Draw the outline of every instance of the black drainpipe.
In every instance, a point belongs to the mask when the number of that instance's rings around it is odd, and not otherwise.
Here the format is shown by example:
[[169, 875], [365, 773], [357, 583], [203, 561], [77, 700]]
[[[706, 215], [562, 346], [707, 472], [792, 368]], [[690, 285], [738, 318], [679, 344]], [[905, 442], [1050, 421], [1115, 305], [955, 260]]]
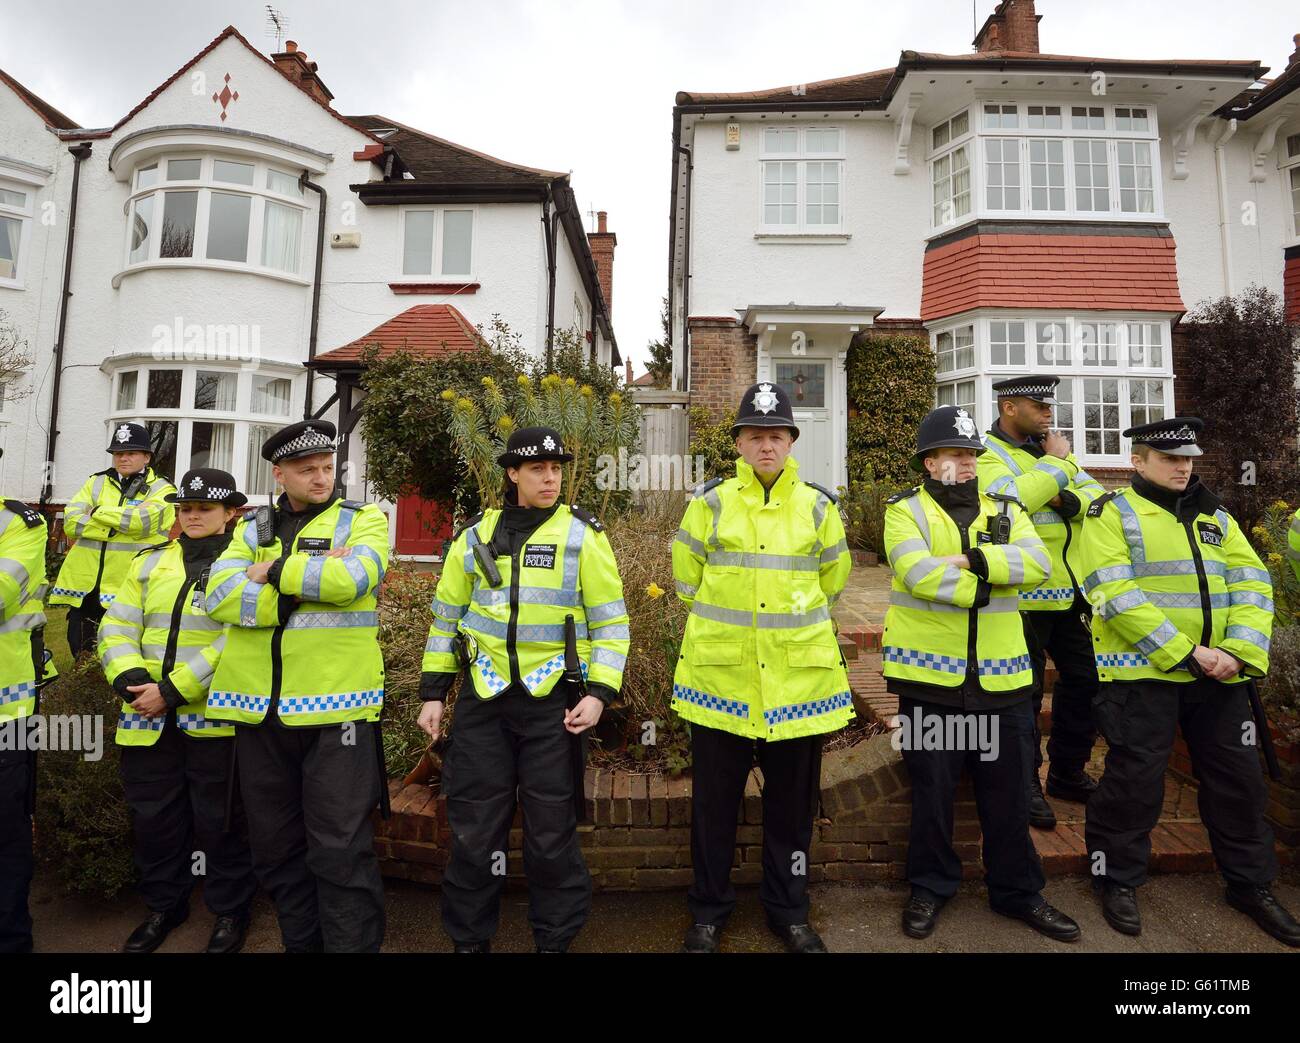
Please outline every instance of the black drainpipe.
[[690, 247], [691, 191], [693, 164], [692, 152], [690, 148], [679, 144], [677, 148], [678, 152], [685, 155], [687, 161], [684, 205], [685, 209], [684, 226], [682, 307], [683, 315], [682, 347], [683, 357], [683, 391], [690, 391], [690, 349], [689, 326], [690, 274]]
[[556, 238], [562, 213], [567, 209], [560, 206], [562, 199], [558, 200], [554, 211], [549, 213], [548, 221], [549, 201], [553, 193], [549, 189], [543, 204], [543, 221], [545, 226], [548, 272], [548, 295], [546, 348], [547, 370], [551, 370], [553, 366], [553, 354], [555, 319], [555, 299], [557, 275], [557, 257]]
[[298, 180], [301, 187], [311, 190], [319, 195], [318, 220], [315, 265], [313, 283], [304, 414], [304, 419], [312, 419], [312, 413], [314, 371], [309, 364], [316, 358], [318, 338], [318, 324], [320, 304], [326, 214], [328, 197], [326, 191], [323, 187], [308, 180], [308, 173], [305, 169]]
[[65, 248], [65, 257], [59, 319], [54, 350], [54, 370], [49, 431], [47, 441], [45, 476], [39, 503], [43, 508], [49, 501], [52, 495], [54, 476], [54, 463], [58, 431], [60, 392], [66, 327], [69, 302], [71, 297], [70, 282], [75, 235], [80, 171], [81, 164], [92, 152], [92, 143], [84, 142], [68, 148], [75, 160], [70, 199], [69, 225]]

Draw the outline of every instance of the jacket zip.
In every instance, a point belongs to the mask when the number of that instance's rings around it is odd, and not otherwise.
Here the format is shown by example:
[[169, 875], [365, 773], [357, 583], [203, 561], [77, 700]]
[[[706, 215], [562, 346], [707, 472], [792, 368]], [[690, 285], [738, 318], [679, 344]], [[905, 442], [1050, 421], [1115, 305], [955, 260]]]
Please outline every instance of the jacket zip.
[[[979, 682], [977, 650], [978, 634], [978, 609], [972, 606], [969, 610], [968, 659], [969, 663], [968, 672], [968, 677], [972, 677], [979, 686]], [[964, 555], [971, 547], [969, 536], [969, 526], [958, 525], [961, 541], [961, 550]]]
[[1062, 516], [1066, 532], [1061, 554], [1062, 561], [1070, 578], [1072, 591], [1072, 598], [1080, 596], [1080, 588], [1076, 578], [1068, 562], [1068, 550], [1070, 546], [1072, 535], [1072, 525], [1071, 520]]
[[179, 637], [180, 621], [186, 599], [199, 577], [191, 578], [187, 577], [181, 588], [172, 608], [168, 638], [164, 658], [162, 664], [162, 676], [159, 680], [166, 678], [174, 668]]
[[[106, 538], [101, 544], [96, 578], [90, 592], [95, 593], [97, 600], [99, 597], [99, 590], [105, 563], [108, 540]], [[125, 491], [119, 475], [118, 481], [119, 495], [119, 506], [125, 503]], [[109, 538], [112, 534], [118, 530], [110, 529]], [[92, 514], [95, 509], [92, 505]]]
[[522, 684], [519, 671], [517, 648], [517, 635], [519, 596], [519, 576], [520, 572], [519, 551], [529, 536], [525, 536], [511, 554], [510, 611], [507, 632], [507, 649], [510, 666], [511, 684]]
[[1192, 530], [1193, 519], [1182, 522], [1196, 568], [1203, 621], [1200, 645], [1209, 647], [1212, 635], [1212, 616], [1207, 574], [1204, 567], [1204, 563]]

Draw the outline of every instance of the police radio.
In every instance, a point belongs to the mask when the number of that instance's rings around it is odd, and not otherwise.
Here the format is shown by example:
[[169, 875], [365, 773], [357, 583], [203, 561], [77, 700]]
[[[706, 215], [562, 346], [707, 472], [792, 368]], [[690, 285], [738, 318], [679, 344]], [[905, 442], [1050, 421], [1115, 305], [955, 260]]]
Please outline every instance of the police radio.
[[1000, 511], [993, 521], [991, 528], [992, 544], [997, 545], [1004, 545], [1009, 544], [1012, 530], [1012, 519], [1009, 513], [1010, 504], [1015, 504], [1024, 509], [1016, 497], [998, 493], [986, 493], [989, 497], [999, 503]]

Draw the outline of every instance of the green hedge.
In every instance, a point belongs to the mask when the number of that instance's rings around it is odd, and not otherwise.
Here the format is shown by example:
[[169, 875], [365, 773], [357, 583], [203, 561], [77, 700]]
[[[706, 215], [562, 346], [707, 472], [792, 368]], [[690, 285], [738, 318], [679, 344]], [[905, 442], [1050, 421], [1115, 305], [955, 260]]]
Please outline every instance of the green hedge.
[[847, 465], [850, 485], [864, 478], [910, 484], [916, 480], [907, 463], [915, 447], [915, 435], [920, 422], [933, 407], [935, 391], [935, 361], [927, 338], [920, 335], [888, 333], [856, 337], [851, 344], [846, 358], [847, 398], [856, 415], [849, 417]]

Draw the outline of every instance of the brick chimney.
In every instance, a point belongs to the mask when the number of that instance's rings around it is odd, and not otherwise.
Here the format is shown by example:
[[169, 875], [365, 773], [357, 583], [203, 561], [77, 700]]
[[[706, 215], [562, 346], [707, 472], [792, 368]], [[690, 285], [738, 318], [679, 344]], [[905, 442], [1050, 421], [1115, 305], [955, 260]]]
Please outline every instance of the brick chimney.
[[977, 53], [1008, 52], [1039, 53], [1038, 21], [1041, 16], [1035, 13], [1034, 0], [1001, 0], [978, 33], [973, 43]]
[[615, 234], [607, 230], [607, 211], [597, 211], [598, 227], [596, 232], [587, 235], [607, 308], [612, 316], [613, 304], [612, 289], [614, 253], [617, 242]]
[[1288, 61], [1287, 69], [1289, 70], [1297, 65], [1300, 61], [1300, 34], [1293, 35], [1293, 42], [1296, 48], [1291, 55]]
[[320, 78], [317, 72], [317, 63], [308, 61], [306, 54], [300, 51], [295, 41], [285, 40], [285, 51], [271, 55], [272, 62], [288, 79], [304, 88], [326, 106], [330, 106], [334, 96]]

